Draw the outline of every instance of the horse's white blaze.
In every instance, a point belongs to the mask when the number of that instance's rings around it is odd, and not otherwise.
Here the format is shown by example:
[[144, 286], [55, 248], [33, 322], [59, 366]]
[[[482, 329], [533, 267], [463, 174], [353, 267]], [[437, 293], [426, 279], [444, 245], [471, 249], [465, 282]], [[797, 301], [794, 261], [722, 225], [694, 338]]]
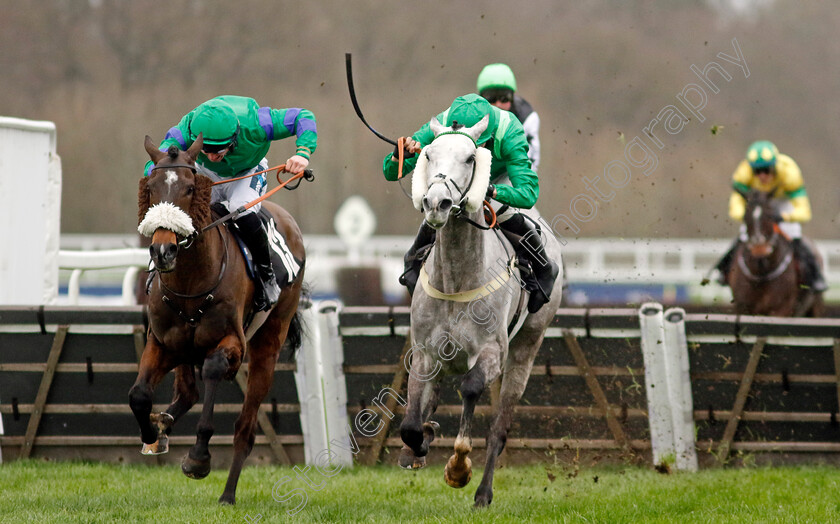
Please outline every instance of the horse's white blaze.
[[172, 185], [177, 182], [178, 178], [177, 173], [173, 170], [168, 170], [165, 172], [166, 178], [165, 183], [171, 188]]
[[756, 222], [759, 221], [762, 214], [762, 210], [761, 207], [756, 207], [753, 212], [753, 218]]
[[151, 237], [157, 229], [162, 228], [170, 230], [182, 236], [188, 236], [195, 232], [192, 220], [188, 214], [173, 204], [168, 202], [162, 202], [153, 206], [149, 209], [138, 227], [138, 232], [144, 236]]

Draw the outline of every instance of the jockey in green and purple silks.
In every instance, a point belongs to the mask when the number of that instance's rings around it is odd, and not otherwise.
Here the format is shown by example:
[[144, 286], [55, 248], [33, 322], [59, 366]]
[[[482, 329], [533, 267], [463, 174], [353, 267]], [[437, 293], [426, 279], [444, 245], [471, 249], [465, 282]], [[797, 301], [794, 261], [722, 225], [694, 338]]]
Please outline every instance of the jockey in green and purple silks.
[[[168, 131], [160, 146], [163, 152], [174, 146], [186, 151], [201, 133], [203, 138], [202, 150], [196, 161], [198, 171], [216, 181], [245, 176], [269, 168], [265, 156], [269, 150], [271, 142], [294, 136], [296, 144], [295, 154], [286, 161], [286, 172], [297, 173], [305, 169], [317, 145], [316, 119], [311, 111], [301, 108], [274, 109], [260, 106], [254, 99], [231, 95], [224, 95], [206, 101], [185, 115], [178, 124]], [[268, 240], [257, 213], [261, 204], [255, 204], [235, 220], [241, 236], [251, 251], [262, 283], [262, 289], [255, 292], [255, 302], [259, 310], [268, 310], [277, 301], [280, 291], [271, 264]], [[261, 174], [213, 187], [212, 203], [221, 203], [230, 213], [265, 194], [267, 186], [265, 174]], [[147, 162], [144, 175], [149, 175], [153, 163]]]

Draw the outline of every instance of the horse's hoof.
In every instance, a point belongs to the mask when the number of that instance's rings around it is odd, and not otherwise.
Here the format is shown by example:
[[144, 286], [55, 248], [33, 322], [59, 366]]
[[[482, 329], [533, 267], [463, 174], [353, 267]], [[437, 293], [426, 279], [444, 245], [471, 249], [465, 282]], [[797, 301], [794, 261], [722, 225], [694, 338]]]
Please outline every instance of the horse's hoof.
[[151, 444], [144, 443], [141, 449], [141, 454], [146, 455], [159, 455], [168, 453], [169, 447], [167, 432], [174, 423], [174, 419], [170, 414], [163, 412], [158, 413], [153, 413], [149, 415], [150, 423], [157, 432], [157, 440]]
[[407, 446], [403, 446], [398, 460], [399, 466], [404, 469], [420, 469], [426, 466], [426, 457], [417, 457], [411, 449]]
[[169, 451], [168, 438], [165, 434], [159, 436], [157, 441], [151, 444], [146, 444], [144, 443], [141, 449], [141, 454], [149, 456], [166, 454]]
[[186, 455], [183, 459], [181, 464], [182, 472], [188, 477], [194, 479], [203, 479], [208, 475], [211, 469], [211, 465], [209, 456], [206, 460], [196, 460]]
[[150, 422], [158, 427], [158, 429], [164, 431], [171, 427], [174, 422], [174, 418], [171, 414], [164, 412], [150, 414]]
[[445, 481], [450, 487], [457, 488], [461, 488], [467, 485], [470, 481], [472, 476], [471, 463], [471, 459], [468, 457], [464, 457], [464, 462], [459, 466], [461, 467], [456, 466], [456, 456], [452, 455], [446, 465], [444, 475]]
[[225, 505], [235, 505], [235, 496], [234, 494], [228, 495], [224, 492], [220, 497], [218, 501], [220, 504]]
[[488, 495], [480, 495], [479, 496], [477, 492], [475, 499], [474, 508], [484, 508], [490, 506], [492, 499], [492, 494]]
[[423, 424], [423, 430], [424, 440], [428, 441], [429, 444], [435, 440], [436, 432], [440, 432], [440, 425], [435, 421], [428, 421]]

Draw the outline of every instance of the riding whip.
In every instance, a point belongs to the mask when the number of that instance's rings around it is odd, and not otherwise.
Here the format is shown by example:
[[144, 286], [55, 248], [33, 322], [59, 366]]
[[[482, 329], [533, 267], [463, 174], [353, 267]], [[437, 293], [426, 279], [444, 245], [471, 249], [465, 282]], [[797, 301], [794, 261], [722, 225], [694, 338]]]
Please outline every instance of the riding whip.
[[397, 142], [386, 137], [373, 128], [366, 120], [359, 106], [355, 92], [352, 73], [352, 62], [351, 53], [346, 53], [345, 56], [347, 81], [351, 100], [356, 113], [367, 128], [382, 140], [394, 146], [397, 146]]

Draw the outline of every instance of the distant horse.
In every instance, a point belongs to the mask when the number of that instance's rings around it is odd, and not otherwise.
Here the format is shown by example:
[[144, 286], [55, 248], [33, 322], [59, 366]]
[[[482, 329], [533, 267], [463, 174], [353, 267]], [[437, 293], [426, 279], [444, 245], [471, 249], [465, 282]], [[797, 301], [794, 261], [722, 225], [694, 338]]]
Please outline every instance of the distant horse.
[[792, 242], [780, 228], [781, 216], [777, 204], [766, 192], [753, 190], [743, 195], [747, 202], [744, 218], [748, 240], [738, 247], [734, 255], [734, 263], [727, 277], [727, 281], [732, 291], [736, 312], [742, 314], [778, 316], [821, 316], [824, 307], [822, 294], [800, 286], [800, 270]]
[[[272, 383], [275, 364], [281, 347], [288, 338], [294, 348], [300, 343], [301, 326], [297, 311], [303, 280], [302, 268], [293, 282], [283, 289], [278, 302], [271, 311], [253, 318], [247, 339], [243, 326], [253, 314], [253, 285], [232, 233], [224, 225], [193, 236], [211, 222], [211, 179], [196, 172], [195, 160], [204, 143], [201, 135], [186, 152], [173, 147], [167, 152], [159, 151], [147, 135], [144, 147], [155, 165], [149, 176], [141, 179], [139, 189], [139, 218], [143, 229], [153, 233], [150, 251], [157, 275], [152, 284], [148, 300], [149, 328], [137, 379], [129, 393], [130, 406], [140, 426], [144, 454], [160, 454], [168, 451], [168, 434], [172, 424], [195, 404], [199, 397], [193, 366], [200, 366], [205, 388], [202, 412], [196, 430], [196, 442], [182, 461], [182, 471], [190, 478], [203, 479], [210, 471], [209, 439], [214, 432], [212, 420], [216, 390], [221, 379], [234, 379], [247, 351], [248, 361], [247, 391], [240, 415], [235, 424], [234, 455], [227, 482], [219, 502], [234, 504], [236, 488], [243, 464], [253, 447], [258, 410]], [[301, 233], [292, 216], [275, 204], [264, 201], [292, 253], [300, 260], [306, 259]], [[171, 369], [175, 369], [174, 398], [166, 412], [152, 414], [153, 390]]]
[[[404, 468], [423, 467], [429, 447], [439, 426], [429, 420], [437, 406], [441, 373], [463, 375], [460, 390], [463, 401], [463, 409], [454, 451], [445, 468], [445, 480], [452, 487], [464, 487], [471, 478], [471, 462], [467, 455], [472, 451], [471, 427], [474, 409], [482, 392], [501, 375], [501, 392], [499, 405], [487, 442], [485, 471], [475, 495], [475, 505], [479, 507], [491, 504], [493, 476], [497, 458], [504, 447], [514, 410], [526, 387], [533, 363], [547, 329], [561, 301], [562, 286], [556, 285], [550, 300], [536, 313], [530, 316], [521, 306], [527, 302], [513, 258], [511, 244], [496, 231], [487, 230], [484, 214], [480, 211], [489, 181], [491, 157], [488, 149], [476, 147], [475, 142], [489, 124], [487, 116], [471, 128], [445, 127], [434, 118], [429, 122], [436, 138], [421, 151], [412, 183], [414, 205], [425, 213], [425, 222], [437, 230], [436, 241], [421, 273], [418, 286], [413, 295], [410, 317], [413, 346], [409, 358], [408, 403], [400, 431], [404, 444], [399, 461]], [[559, 262], [561, 258], [559, 242], [549, 234], [546, 243], [547, 254]]]

